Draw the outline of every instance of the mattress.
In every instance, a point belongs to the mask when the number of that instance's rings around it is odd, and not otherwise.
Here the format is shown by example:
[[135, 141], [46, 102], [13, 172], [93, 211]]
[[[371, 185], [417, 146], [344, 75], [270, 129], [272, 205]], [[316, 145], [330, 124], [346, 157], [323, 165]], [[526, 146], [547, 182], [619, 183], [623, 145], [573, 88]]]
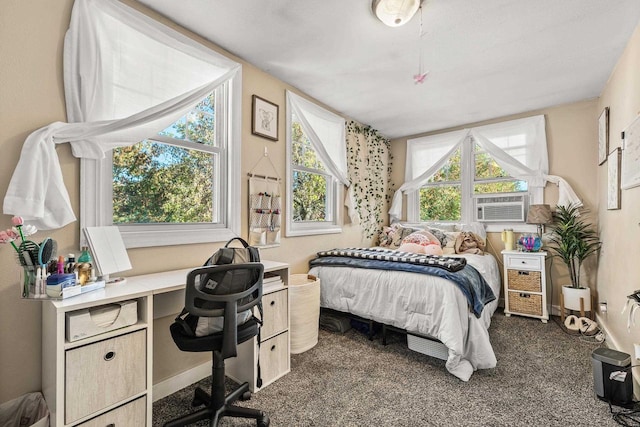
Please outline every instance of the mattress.
[[479, 319], [473, 314], [463, 293], [451, 282], [442, 278], [410, 272], [376, 270], [348, 267], [314, 267], [308, 272], [321, 278], [321, 307], [342, 311], [416, 333], [436, 338], [446, 345], [449, 353], [446, 365], [447, 371], [466, 382], [475, 370], [496, 367], [496, 359], [489, 338], [488, 330], [493, 314], [497, 308], [501, 285], [500, 272], [495, 258], [491, 254], [479, 255], [455, 255], [466, 258], [468, 264], [476, 268], [485, 279], [497, 298], [485, 306]]

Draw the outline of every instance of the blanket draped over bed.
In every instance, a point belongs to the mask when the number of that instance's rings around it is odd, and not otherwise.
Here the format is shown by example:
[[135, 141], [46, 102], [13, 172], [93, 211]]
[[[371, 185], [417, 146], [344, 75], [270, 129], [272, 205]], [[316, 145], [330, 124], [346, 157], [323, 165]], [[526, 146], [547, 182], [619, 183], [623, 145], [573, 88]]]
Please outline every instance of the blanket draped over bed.
[[[497, 361], [490, 342], [488, 329], [498, 302], [495, 296], [499, 294], [501, 286], [501, 272], [494, 257], [490, 255], [473, 255], [465, 254], [450, 258], [455, 259], [465, 259], [467, 265], [477, 270], [463, 268], [460, 272], [454, 273], [442, 268], [433, 268], [432, 274], [423, 274], [409, 269], [420, 266], [407, 263], [384, 261], [375, 262], [377, 267], [362, 268], [351, 265], [349, 257], [319, 257], [311, 263], [310, 273], [320, 278], [321, 296], [320, 306], [352, 314], [405, 330], [411, 333], [435, 338], [441, 341], [448, 349], [446, 369], [461, 380], [468, 381], [474, 370], [494, 368]], [[476, 316], [475, 304], [471, 304], [464, 290], [444, 274], [464, 274], [467, 270], [484, 278], [492, 290], [493, 298], [488, 292], [484, 294], [486, 300], [493, 299], [484, 308], [480, 317]], [[399, 271], [392, 270], [386, 265], [378, 262], [385, 262], [406, 266]], [[360, 259], [359, 261], [374, 262], [375, 260]]]
[[310, 261], [310, 267], [319, 266], [345, 266], [359, 268], [413, 272], [441, 277], [452, 281], [464, 294], [475, 316], [479, 318], [485, 305], [497, 298], [491, 288], [475, 268], [466, 264], [466, 258], [441, 257], [406, 253], [376, 248], [371, 249], [353, 248], [319, 252], [318, 257]]

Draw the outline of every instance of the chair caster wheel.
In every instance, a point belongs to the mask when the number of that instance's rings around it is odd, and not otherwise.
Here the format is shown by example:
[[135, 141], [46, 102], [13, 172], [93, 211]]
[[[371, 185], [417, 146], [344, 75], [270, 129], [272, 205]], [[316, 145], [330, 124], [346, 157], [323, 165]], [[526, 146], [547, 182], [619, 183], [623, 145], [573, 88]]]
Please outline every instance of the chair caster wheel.
[[263, 417], [257, 420], [257, 427], [269, 427], [270, 423], [270, 420], [268, 416], [266, 415], [263, 416]]
[[242, 401], [246, 401], [251, 399], [252, 393], [249, 391], [247, 391], [240, 396], [240, 400]]

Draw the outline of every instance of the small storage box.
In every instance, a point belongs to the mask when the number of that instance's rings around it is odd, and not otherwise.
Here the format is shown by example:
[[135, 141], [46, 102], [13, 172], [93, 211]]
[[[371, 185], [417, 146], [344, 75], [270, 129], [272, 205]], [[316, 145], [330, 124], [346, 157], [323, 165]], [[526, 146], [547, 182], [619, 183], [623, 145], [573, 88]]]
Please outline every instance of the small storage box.
[[533, 292], [541, 292], [541, 275], [540, 271], [530, 271], [514, 270], [508, 269], [508, 288], [511, 290], [517, 290]]
[[508, 311], [513, 313], [526, 314], [538, 316], [542, 316], [542, 296], [538, 294], [521, 293], [509, 291], [508, 298]]
[[440, 341], [423, 337], [416, 336], [408, 333], [407, 338], [408, 348], [411, 350], [446, 361], [448, 358], [448, 348]]
[[66, 313], [66, 337], [67, 341], [71, 342], [135, 324], [138, 320], [136, 299], [119, 303], [109, 304], [89, 309], [84, 309]]

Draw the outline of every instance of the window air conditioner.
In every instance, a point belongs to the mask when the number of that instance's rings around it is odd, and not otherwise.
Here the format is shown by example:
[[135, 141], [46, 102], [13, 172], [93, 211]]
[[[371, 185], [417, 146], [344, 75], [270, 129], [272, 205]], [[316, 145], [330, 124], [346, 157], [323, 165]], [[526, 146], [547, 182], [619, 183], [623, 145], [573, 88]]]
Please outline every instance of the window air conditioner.
[[527, 193], [506, 193], [498, 195], [495, 194], [478, 196], [474, 197], [475, 203], [476, 220], [482, 222], [524, 222], [526, 213], [526, 202], [528, 195]]

